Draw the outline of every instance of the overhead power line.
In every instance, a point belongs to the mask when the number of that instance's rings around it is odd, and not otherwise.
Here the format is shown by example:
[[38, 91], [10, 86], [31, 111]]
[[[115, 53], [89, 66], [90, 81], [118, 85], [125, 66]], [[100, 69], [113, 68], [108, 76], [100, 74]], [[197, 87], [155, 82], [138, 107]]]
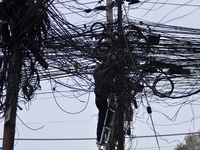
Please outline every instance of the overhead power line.
[[[170, 134], [166, 134], [158, 135], [160, 134], [156, 135], [157, 137], [161, 137], [174, 136], [187, 135], [199, 134], [199, 132], [193, 132], [189, 133], [184, 133]], [[155, 135], [149, 135], [145, 136], [135, 136], [132, 138], [151, 138], [155, 137]]]
[[[158, 147], [140, 147], [142, 148], [137, 148], [137, 150], [138, 150], [149, 149], [147, 150], [152, 149], [154, 150]], [[177, 146], [162, 146], [161, 148], [163, 149], [164, 148], [172, 148], [173, 147], [173, 148]]]
[[196, 7], [200, 7], [200, 5], [195, 5], [197, 4], [193, 5], [195, 4], [187, 4], [175, 3], [171, 3], [159, 2], [155, 2], [143, 1], [145, 2], [141, 2], [143, 3], [156, 4], [154, 3], [164, 5], [170, 5], [183, 6]]
[[[15, 140], [30, 141], [81, 141], [92, 140], [96, 140], [96, 138], [15, 138]], [[162, 137], [173, 136], [188, 135], [200, 134], [200, 132], [192, 132], [190, 133], [183, 133], [171, 134], [167, 134], [157, 135], [157, 137]], [[137, 136], [125, 137], [128, 138], [153, 138], [156, 136], [154, 135], [147, 135], [145, 136]], [[3, 140], [3, 138], [0, 138], [0, 140]]]

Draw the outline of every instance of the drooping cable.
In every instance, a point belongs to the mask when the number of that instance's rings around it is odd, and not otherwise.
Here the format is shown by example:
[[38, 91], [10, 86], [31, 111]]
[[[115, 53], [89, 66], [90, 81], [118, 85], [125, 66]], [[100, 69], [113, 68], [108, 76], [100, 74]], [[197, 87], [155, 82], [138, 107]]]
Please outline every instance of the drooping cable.
[[144, 93], [146, 101], [148, 106], [147, 107], [147, 111], [150, 117], [152, 125], [156, 140], [158, 148], [160, 150], [160, 145], [158, 139], [157, 133], [155, 127], [152, 115], [152, 109], [149, 102], [147, 98], [146, 92], [144, 89]]
[[44, 126], [45, 125], [40, 126], [42, 127], [36, 128], [35, 129], [30, 127], [25, 123], [24, 122], [17, 114], [17, 118], [21, 121], [21, 123], [29, 129], [31, 130], [35, 130], [34, 131], [42, 129]]
[[[58, 102], [55, 95], [54, 90], [52, 92], [52, 94], [54, 99], [57, 105], [60, 109], [61, 110], [66, 113], [69, 114], [78, 114], [82, 112], [87, 108], [89, 101], [90, 97], [90, 93], [88, 94], [88, 98], [86, 103], [83, 109], [79, 111], [75, 112], [70, 112], [63, 109]], [[53, 89], [53, 88], [52, 83], [50, 80], [51, 89]]]

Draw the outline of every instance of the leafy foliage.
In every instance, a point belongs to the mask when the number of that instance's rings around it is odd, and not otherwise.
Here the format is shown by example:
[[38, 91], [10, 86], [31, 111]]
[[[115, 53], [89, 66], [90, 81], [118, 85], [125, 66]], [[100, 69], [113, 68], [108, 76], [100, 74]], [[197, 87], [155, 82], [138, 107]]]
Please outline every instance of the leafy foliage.
[[185, 144], [181, 144], [177, 145], [178, 146], [174, 149], [176, 150], [199, 150], [200, 148], [200, 134], [196, 135], [197, 134], [193, 134], [188, 136], [185, 138]]

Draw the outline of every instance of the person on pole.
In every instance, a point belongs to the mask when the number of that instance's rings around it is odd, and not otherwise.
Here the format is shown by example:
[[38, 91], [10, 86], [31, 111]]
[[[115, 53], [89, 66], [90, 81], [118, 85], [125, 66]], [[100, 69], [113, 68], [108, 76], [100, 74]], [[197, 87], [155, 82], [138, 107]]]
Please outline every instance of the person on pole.
[[[114, 75], [114, 68], [108, 65], [102, 64], [100, 65], [98, 65], [94, 72], [93, 77], [94, 75], [95, 85], [95, 89], [94, 91], [96, 98], [95, 102], [97, 107], [99, 111], [98, 117], [97, 132], [97, 144], [99, 144], [103, 128], [105, 118], [108, 104], [108, 98], [111, 92], [114, 85], [113, 81]], [[112, 57], [111, 58], [112, 60]]]

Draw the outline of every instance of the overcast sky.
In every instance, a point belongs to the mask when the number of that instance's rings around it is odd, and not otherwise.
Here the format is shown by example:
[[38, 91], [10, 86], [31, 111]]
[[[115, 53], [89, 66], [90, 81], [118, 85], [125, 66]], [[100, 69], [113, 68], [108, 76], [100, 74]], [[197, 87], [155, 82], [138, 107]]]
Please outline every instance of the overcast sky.
[[[33, 139], [31, 140], [15, 140], [15, 150], [85, 150], [93, 150], [97, 149], [94, 139], [82, 140], [72, 140], [78, 138], [96, 138], [97, 111], [94, 100], [94, 93], [88, 93], [80, 98], [81, 101], [68, 95], [74, 95], [66, 90], [66, 93], [56, 94], [57, 101], [63, 109], [70, 113], [63, 112], [57, 105], [53, 97], [51, 86], [47, 80], [42, 85], [41, 91], [38, 91], [36, 97], [30, 103], [23, 105], [24, 104], [19, 105], [24, 109], [18, 111], [16, 131], [16, 138], [23, 139]], [[142, 5], [138, 4], [129, 6], [129, 11], [127, 16], [131, 19], [137, 19], [151, 21], [158, 23], [196, 28], [199, 28], [200, 22], [199, 18], [200, 10], [200, 0], [148, 0]], [[199, 125], [200, 123], [199, 106], [194, 105], [191, 103], [190, 105], [171, 107], [162, 107], [156, 104], [152, 104], [151, 106], [154, 110], [164, 113], [153, 113], [152, 116], [154, 124], [155, 124], [156, 132], [161, 135], [186, 133], [191, 132], [196, 132], [200, 129]], [[132, 140], [132, 148], [138, 150], [143, 149], [154, 150], [158, 149], [155, 137], [142, 137], [149, 135], [154, 135], [154, 134], [149, 116], [144, 109], [143, 107], [135, 111], [133, 129], [133, 136], [143, 136]], [[184, 136], [166, 136], [158, 139], [161, 150], [173, 150], [176, 145], [180, 142], [183, 142]], [[77, 24], [89, 22], [103, 18], [106, 16], [100, 14], [97, 16], [85, 18], [74, 13], [66, 15], [67, 20], [72, 23]], [[187, 98], [189, 100], [196, 100], [194, 104], [198, 104], [199, 95]], [[3, 126], [4, 122], [0, 122], [0, 138], [3, 138]], [[163, 114], [165, 114], [171, 118], [176, 117], [173, 122], [166, 118]], [[47, 139], [56, 139], [54, 140], [33, 140], [38, 138]], [[86, 6], [93, 8], [96, 4], [94, 3]], [[84, 2], [90, 2], [93, 0], [84, 0]], [[69, 140], [58, 140], [63, 138]], [[0, 140], [0, 145], [2, 145], [2, 140]], [[89, 14], [80, 13], [88, 16]], [[64, 91], [61, 86], [60, 90]], [[79, 0], [79, 2], [83, 2], [83, 0]], [[105, 0], [101, 3], [105, 4]], [[63, 10], [68, 13], [68, 10]], [[81, 114], [77, 112], [82, 111]]]

